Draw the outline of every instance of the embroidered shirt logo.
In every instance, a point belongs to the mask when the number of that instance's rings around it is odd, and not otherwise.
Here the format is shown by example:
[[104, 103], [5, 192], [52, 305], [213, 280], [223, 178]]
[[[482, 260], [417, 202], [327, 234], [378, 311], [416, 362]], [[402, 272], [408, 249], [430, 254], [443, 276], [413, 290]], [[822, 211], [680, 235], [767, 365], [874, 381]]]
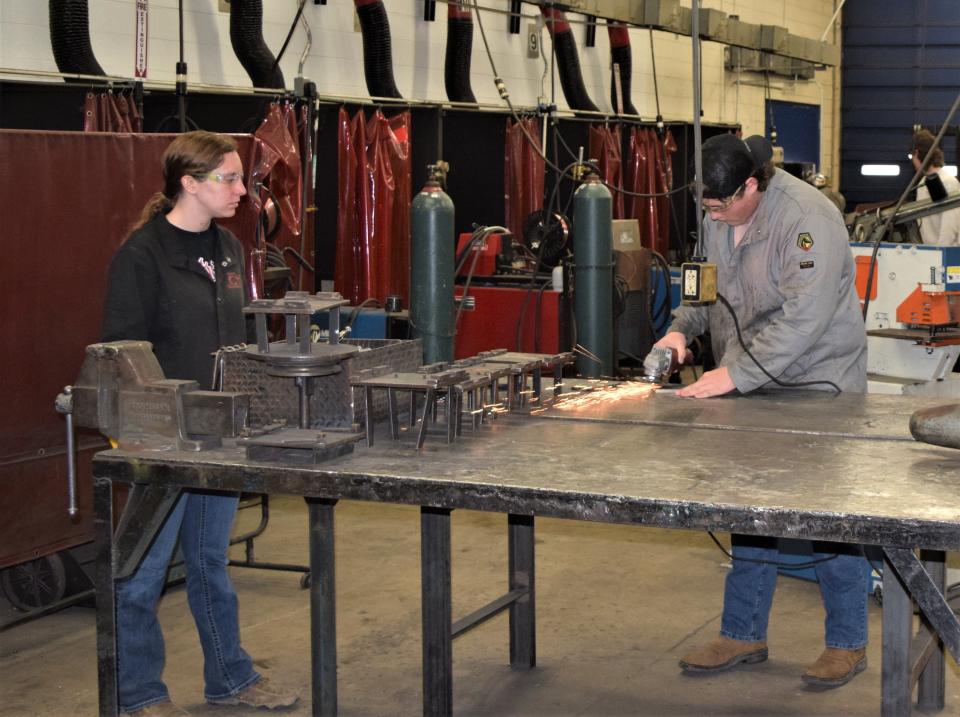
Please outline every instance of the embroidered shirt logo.
[[207, 260], [202, 257], [198, 257], [198, 261], [205, 271], [211, 280], [211, 281], [216, 282], [216, 274], [215, 265], [212, 260]]
[[235, 272], [228, 272], [226, 275], [227, 285], [226, 283], [228, 289], [238, 289], [242, 288], [241, 278], [239, 274]]
[[809, 251], [814, 246], [814, 242], [811, 235], [806, 232], [799, 234], [797, 241], [797, 245], [801, 250], [805, 251]]

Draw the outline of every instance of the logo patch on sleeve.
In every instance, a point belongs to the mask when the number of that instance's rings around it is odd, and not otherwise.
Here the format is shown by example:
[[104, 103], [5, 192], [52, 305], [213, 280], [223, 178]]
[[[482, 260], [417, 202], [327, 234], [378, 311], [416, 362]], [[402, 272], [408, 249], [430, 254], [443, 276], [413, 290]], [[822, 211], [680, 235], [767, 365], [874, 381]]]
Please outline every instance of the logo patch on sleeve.
[[807, 231], [799, 234], [797, 241], [797, 245], [801, 250], [805, 251], [809, 251], [814, 246], [814, 242], [811, 235]]
[[813, 268], [814, 266], [814, 261], [810, 260], [808, 261], [802, 261], [799, 265], [801, 269], [806, 269]]

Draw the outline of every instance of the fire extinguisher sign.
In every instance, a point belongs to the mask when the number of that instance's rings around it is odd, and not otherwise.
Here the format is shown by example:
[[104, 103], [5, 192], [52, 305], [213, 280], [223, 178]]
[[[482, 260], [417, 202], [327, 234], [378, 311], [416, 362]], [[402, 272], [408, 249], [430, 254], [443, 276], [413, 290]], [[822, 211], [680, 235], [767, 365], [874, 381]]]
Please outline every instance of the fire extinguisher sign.
[[148, 0], [137, 0], [136, 5], [136, 22], [135, 35], [136, 39], [135, 52], [135, 77], [139, 78], [143, 78], [147, 77], [147, 52], [148, 30]]

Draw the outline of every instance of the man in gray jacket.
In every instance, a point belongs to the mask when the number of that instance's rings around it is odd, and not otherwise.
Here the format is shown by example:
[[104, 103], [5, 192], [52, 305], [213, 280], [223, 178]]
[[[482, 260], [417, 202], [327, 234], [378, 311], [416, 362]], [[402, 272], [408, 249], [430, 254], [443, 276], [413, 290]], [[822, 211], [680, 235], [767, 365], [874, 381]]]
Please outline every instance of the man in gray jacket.
[[[672, 325], [657, 345], [672, 348], [684, 359], [690, 339], [709, 330], [717, 366], [677, 394], [697, 398], [780, 387], [860, 392], [866, 391], [866, 337], [855, 288], [855, 267], [843, 221], [836, 207], [812, 186], [772, 167], [772, 147], [760, 136], [741, 139], [727, 133], [708, 139], [702, 147], [704, 226], [702, 253], [717, 266], [717, 284], [721, 302], [708, 306], [681, 306], [675, 311]], [[709, 673], [767, 660], [766, 632], [776, 579], [776, 542], [772, 538], [732, 535], [734, 565], [727, 577], [720, 637], [680, 659], [681, 668], [687, 673]], [[868, 567], [858, 548], [835, 544], [817, 545], [813, 557], [826, 612], [826, 650], [802, 677], [808, 685], [822, 688], [843, 685], [866, 667]], [[738, 338], [734, 314], [741, 330]]]

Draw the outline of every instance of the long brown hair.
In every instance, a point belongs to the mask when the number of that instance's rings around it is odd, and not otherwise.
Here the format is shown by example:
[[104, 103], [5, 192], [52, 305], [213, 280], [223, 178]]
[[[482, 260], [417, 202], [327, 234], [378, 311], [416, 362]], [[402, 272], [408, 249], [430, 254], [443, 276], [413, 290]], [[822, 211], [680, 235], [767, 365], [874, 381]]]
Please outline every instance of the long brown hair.
[[156, 214], [168, 211], [174, 206], [181, 192], [181, 177], [186, 176], [199, 176], [209, 173], [221, 164], [225, 155], [238, 150], [236, 143], [231, 137], [200, 130], [182, 134], [172, 141], [162, 156], [162, 163], [164, 182], [163, 190], [153, 195], [142, 209], [141, 214], [130, 231], [136, 231], [153, 219]]

